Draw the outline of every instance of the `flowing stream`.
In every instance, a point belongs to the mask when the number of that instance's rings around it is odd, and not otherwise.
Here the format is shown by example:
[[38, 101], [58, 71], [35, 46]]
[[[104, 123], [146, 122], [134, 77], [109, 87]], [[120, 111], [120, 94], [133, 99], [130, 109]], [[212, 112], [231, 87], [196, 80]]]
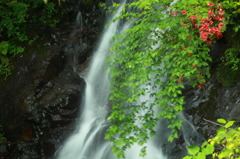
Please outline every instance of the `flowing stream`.
[[[104, 135], [107, 128], [107, 124], [106, 120], [108, 113], [109, 108], [108, 101], [110, 86], [108, 77], [109, 75], [109, 68], [105, 66], [105, 61], [110, 49], [111, 45], [111, 39], [115, 34], [119, 32], [119, 28], [120, 22], [118, 20], [106, 27], [103, 33], [98, 47], [94, 54], [93, 58], [89, 67], [89, 70], [87, 74], [84, 78], [87, 84], [81, 112], [80, 116], [76, 130], [73, 135], [69, 137], [67, 141], [59, 151], [57, 158], [60, 159], [115, 159], [116, 157], [112, 154], [111, 149], [111, 143], [104, 140]], [[147, 144], [147, 155], [144, 159], [166, 159], [167, 157], [162, 154], [161, 146], [160, 141], [156, 140], [159, 136], [158, 134], [154, 140], [150, 140]], [[132, 148], [126, 151], [126, 159], [140, 159], [139, 154], [141, 147], [137, 145], [133, 145]], [[111, 20], [119, 16], [121, 11], [123, 7], [121, 5], [116, 12], [112, 17]], [[122, 25], [123, 30], [128, 28], [130, 25], [126, 23]], [[148, 100], [149, 96], [139, 97], [139, 100]], [[190, 124], [186, 122], [190, 129], [194, 129]], [[189, 139], [189, 136], [184, 136], [184, 138]], [[79, 13], [77, 20], [81, 16]], [[182, 131], [188, 131], [187, 128]], [[157, 129], [160, 130], [161, 126]], [[165, 138], [162, 136], [159, 138], [163, 138]], [[182, 116], [183, 120], [185, 118]]]

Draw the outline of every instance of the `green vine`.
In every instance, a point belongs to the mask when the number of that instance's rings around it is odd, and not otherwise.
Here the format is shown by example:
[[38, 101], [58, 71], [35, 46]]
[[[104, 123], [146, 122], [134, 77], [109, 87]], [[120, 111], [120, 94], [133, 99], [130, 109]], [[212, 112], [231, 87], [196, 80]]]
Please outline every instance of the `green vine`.
[[[206, 78], [210, 77], [208, 62], [212, 62], [209, 54], [210, 46], [217, 40], [223, 37], [223, 33], [230, 20], [230, 13], [226, 12], [224, 8], [226, 1], [224, 1], [224, 5], [216, 1], [212, 2], [203, 0], [184, 0], [173, 3], [168, 0], [139, 0], [125, 5], [122, 14], [114, 20], [120, 19], [132, 21], [132, 27], [128, 29], [124, 32], [114, 37], [115, 43], [111, 50], [113, 52], [109, 59], [112, 70], [111, 81], [112, 79], [112, 87], [110, 99], [112, 104], [112, 111], [108, 119], [110, 126], [105, 137], [113, 142], [113, 151], [120, 159], [125, 157], [124, 151], [134, 144], [140, 144], [143, 148], [140, 154], [142, 157], [146, 155], [146, 149], [145, 144], [155, 133], [154, 128], [160, 119], [167, 119], [170, 123], [168, 127], [172, 131], [168, 141], [172, 141], [178, 137], [178, 130], [180, 129], [182, 121], [178, 118], [179, 113], [183, 110], [184, 98], [181, 91], [188, 85], [201, 89], [205, 86]], [[145, 96], [149, 96], [153, 102], [140, 99]], [[155, 115], [155, 106], [157, 106], [159, 111]], [[120, 6], [116, 4], [112, 6]]]

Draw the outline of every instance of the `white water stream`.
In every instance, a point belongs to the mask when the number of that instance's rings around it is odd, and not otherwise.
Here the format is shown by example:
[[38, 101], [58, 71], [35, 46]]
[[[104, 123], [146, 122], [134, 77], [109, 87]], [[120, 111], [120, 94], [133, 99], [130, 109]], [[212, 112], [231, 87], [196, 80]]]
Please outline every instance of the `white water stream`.
[[[104, 135], [107, 128], [107, 124], [106, 120], [108, 113], [109, 108], [108, 104], [108, 100], [110, 87], [108, 76], [109, 76], [110, 69], [105, 66], [105, 61], [110, 49], [111, 45], [111, 38], [118, 33], [119, 19], [109, 25], [105, 30], [100, 40], [98, 48], [95, 52], [87, 74], [85, 78], [86, 83], [86, 87], [85, 94], [82, 106], [82, 110], [80, 116], [77, 129], [71, 137], [70, 137], [59, 151], [57, 158], [60, 159], [115, 159], [116, 157], [112, 154], [111, 149], [111, 143], [104, 140]], [[152, 139], [147, 144], [147, 156], [143, 159], [164, 159], [168, 158], [162, 154], [161, 146], [156, 146]], [[132, 148], [126, 151], [126, 159], [140, 159], [139, 154], [141, 147], [137, 145], [133, 145]], [[119, 16], [122, 10], [122, 6], [120, 6], [111, 20]], [[145, 95], [147, 96], [139, 97], [140, 102], [145, 101], [149, 101], [149, 95]], [[123, 24], [123, 30], [128, 28], [131, 25], [127, 24]]]

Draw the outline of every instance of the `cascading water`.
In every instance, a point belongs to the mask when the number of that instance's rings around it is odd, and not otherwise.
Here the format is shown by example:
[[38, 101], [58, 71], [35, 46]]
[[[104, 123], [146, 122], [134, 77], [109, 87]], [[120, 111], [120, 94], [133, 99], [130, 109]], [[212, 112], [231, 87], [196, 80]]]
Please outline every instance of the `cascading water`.
[[[110, 151], [110, 144], [104, 141], [104, 132], [106, 128], [105, 120], [106, 118], [108, 107], [109, 86], [108, 75], [109, 70], [104, 66], [104, 62], [107, 55], [111, 46], [110, 41], [112, 37], [116, 34], [119, 21], [110, 24], [106, 29], [102, 37], [101, 41], [92, 61], [88, 75], [85, 78], [86, 84], [87, 82], [83, 109], [81, 113], [79, 124], [79, 127], [75, 134], [71, 136], [64, 146], [60, 151], [58, 157], [60, 159], [112, 159], [114, 158]], [[120, 7], [114, 17], [112, 18], [116, 18], [120, 13], [123, 7]]]
[[[111, 149], [111, 143], [104, 140], [104, 135], [108, 126], [106, 120], [109, 108], [108, 104], [108, 100], [110, 87], [108, 78], [110, 69], [105, 66], [105, 60], [109, 52], [111, 45], [111, 38], [118, 32], [119, 20], [117, 20], [109, 25], [105, 30], [100, 41], [98, 48], [95, 52], [86, 77], [84, 77], [87, 84], [86, 87], [84, 100], [77, 129], [74, 134], [70, 137], [64, 145], [59, 151], [57, 158], [60, 159], [115, 159], [116, 157], [112, 154]], [[159, 144], [159, 138], [161, 139], [164, 137], [159, 137], [163, 130], [158, 126], [158, 130], [157, 137], [151, 140], [146, 144], [147, 148], [147, 155], [144, 159], [166, 159], [161, 150], [161, 144]], [[141, 147], [136, 144], [132, 146], [132, 148], [126, 151], [126, 159], [140, 159], [139, 154]], [[151, 105], [150, 92], [143, 96], [139, 97], [139, 102], [148, 101]], [[113, 19], [120, 15], [123, 5], [118, 8], [115, 14], [112, 18]], [[79, 12], [77, 19], [80, 26], [82, 23], [81, 13]], [[122, 30], [127, 29], [131, 25], [125, 23]]]

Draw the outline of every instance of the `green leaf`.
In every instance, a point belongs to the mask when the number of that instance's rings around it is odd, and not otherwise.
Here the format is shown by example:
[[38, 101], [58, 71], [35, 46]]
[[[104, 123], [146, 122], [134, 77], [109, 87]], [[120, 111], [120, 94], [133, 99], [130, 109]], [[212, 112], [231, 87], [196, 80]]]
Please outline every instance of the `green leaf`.
[[233, 125], [235, 121], [228, 121], [226, 125], [224, 127], [228, 128], [232, 126]]
[[206, 159], [206, 155], [205, 154], [200, 152], [199, 154], [198, 152], [197, 159]]
[[226, 120], [222, 119], [217, 119], [218, 122], [224, 124], [226, 123]]
[[187, 148], [189, 154], [191, 155], [195, 155], [199, 152], [200, 148], [197, 146], [193, 145], [189, 146]]
[[212, 154], [214, 151], [214, 146], [209, 144], [210, 145], [207, 145], [204, 149], [203, 147], [202, 152], [206, 155]]

